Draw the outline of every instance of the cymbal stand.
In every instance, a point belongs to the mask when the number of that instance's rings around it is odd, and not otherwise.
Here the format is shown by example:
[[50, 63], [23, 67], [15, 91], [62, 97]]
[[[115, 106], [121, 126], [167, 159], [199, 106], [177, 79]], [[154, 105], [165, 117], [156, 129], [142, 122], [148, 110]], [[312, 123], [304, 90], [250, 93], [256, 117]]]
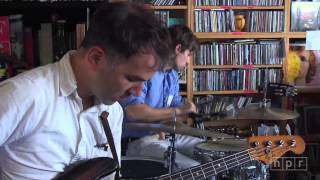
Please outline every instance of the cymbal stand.
[[175, 162], [176, 150], [175, 143], [176, 135], [175, 131], [176, 127], [176, 113], [175, 111], [173, 119], [174, 123], [173, 124], [174, 132], [172, 133], [170, 133], [170, 145], [169, 145], [167, 150], [164, 155], [166, 160], [167, 166], [169, 169], [169, 171], [170, 175], [173, 171], [175, 166], [177, 166]]
[[269, 72], [268, 73], [268, 68], [266, 68], [265, 71], [264, 75], [265, 74], [264, 84], [263, 91], [263, 98], [261, 104], [260, 102], [260, 107], [258, 108], [262, 108], [265, 109], [267, 107], [267, 103], [272, 99], [267, 99], [268, 82]]

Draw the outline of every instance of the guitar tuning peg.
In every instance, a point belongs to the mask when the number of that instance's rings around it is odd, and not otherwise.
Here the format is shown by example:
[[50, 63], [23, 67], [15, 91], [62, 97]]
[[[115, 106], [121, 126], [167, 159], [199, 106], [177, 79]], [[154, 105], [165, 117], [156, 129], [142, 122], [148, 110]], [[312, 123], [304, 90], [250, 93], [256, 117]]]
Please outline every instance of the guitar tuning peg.
[[291, 137], [292, 133], [291, 135], [291, 129], [288, 123], [286, 126], [286, 130], [289, 136], [290, 135]]

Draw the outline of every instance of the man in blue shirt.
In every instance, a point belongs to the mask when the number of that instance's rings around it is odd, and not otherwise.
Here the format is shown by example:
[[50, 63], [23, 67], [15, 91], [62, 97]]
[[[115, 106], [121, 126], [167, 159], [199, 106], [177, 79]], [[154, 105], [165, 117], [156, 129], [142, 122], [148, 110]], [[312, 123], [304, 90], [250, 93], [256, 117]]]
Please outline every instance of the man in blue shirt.
[[[155, 122], [160, 120], [158, 119], [166, 119], [170, 121], [173, 119], [174, 114], [179, 117], [178, 120], [185, 122], [187, 119], [187, 114], [191, 112], [196, 112], [196, 107], [192, 102], [188, 101], [183, 102], [183, 101], [179, 93], [179, 80], [177, 71], [185, 68], [190, 58], [192, 52], [196, 50], [198, 46], [197, 40], [189, 28], [183, 25], [176, 25], [169, 28], [170, 35], [172, 39], [172, 48], [175, 49], [176, 56], [167, 64], [163, 68], [158, 70], [152, 78], [144, 83], [144, 87], [140, 96], [136, 97], [132, 96], [121, 103], [126, 113], [125, 121], [137, 121], [142, 120], [145, 122]], [[169, 140], [164, 138], [164, 133], [160, 133], [155, 135], [151, 135], [151, 132], [133, 131], [125, 128], [123, 136], [128, 137], [140, 138], [128, 144], [128, 149], [126, 154], [129, 156], [143, 156], [152, 157], [157, 159], [164, 160], [164, 153], [167, 149], [170, 143]], [[199, 164], [198, 162], [192, 159], [194, 146], [202, 141], [202, 139], [183, 135], [176, 135], [176, 146], [177, 150], [176, 157], [176, 162], [181, 169], [191, 167]]]

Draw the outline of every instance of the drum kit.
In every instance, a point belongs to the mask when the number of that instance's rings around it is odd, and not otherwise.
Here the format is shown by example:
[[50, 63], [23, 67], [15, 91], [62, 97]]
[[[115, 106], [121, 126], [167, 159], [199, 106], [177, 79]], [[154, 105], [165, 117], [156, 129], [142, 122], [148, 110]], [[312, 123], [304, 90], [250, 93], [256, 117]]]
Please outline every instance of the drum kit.
[[[200, 137], [208, 137], [207, 141], [201, 143], [196, 146], [194, 152], [194, 159], [195, 159], [202, 163], [207, 163], [236, 153], [244, 150], [248, 148], [248, 141], [245, 139], [251, 136], [256, 136], [252, 129], [246, 129], [246, 136], [240, 136], [236, 132], [231, 133], [223, 129], [217, 128], [219, 127], [228, 126], [241, 127], [250, 126], [254, 120], [254, 122], [271, 122], [275, 123], [280, 122], [286, 122], [289, 120], [296, 119], [299, 115], [298, 113], [283, 109], [271, 108], [266, 107], [266, 102], [264, 97], [263, 105], [257, 108], [246, 108], [240, 109], [235, 116], [225, 116], [219, 119], [220, 120], [203, 121], [205, 127], [218, 127], [215, 129], [202, 129], [190, 127], [174, 120], [170, 121], [166, 121], [166, 123], [142, 123], [132, 122], [124, 124], [124, 128], [135, 130], [148, 131], [157, 133], [162, 132], [170, 133], [170, 146], [168, 147], [166, 160], [168, 165], [167, 171], [170, 173], [174, 172], [175, 156], [175, 134], [179, 134]], [[229, 179], [240, 180], [262, 180], [270, 178], [268, 172], [269, 166], [257, 161], [252, 161], [228, 170], [215, 176], [214, 179], [221, 180]], [[153, 177], [161, 175], [156, 173], [151, 176], [145, 175], [140, 176], [138, 179], [153, 179], [150, 177]], [[162, 168], [158, 168], [161, 173], [165, 173]], [[151, 165], [143, 165], [147, 168], [153, 167]], [[134, 174], [138, 173], [136, 170]]]

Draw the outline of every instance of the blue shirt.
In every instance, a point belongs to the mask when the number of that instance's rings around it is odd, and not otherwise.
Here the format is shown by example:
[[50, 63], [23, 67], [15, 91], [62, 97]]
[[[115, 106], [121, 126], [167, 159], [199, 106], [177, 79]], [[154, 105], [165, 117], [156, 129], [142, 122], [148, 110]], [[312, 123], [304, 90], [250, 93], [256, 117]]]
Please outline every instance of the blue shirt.
[[[137, 97], [135, 96], [131, 96], [125, 100], [120, 102], [120, 103], [124, 109], [129, 105], [136, 104], [145, 104], [153, 108], [175, 107], [183, 105], [182, 98], [179, 93], [179, 81], [178, 74], [174, 69], [166, 71], [158, 70], [150, 80], [145, 81], [143, 89], [141, 95]], [[123, 134], [124, 137], [130, 136], [131, 137], [141, 137], [150, 134], [149, 132], [139, 131], [124, 129]], [[125, 114], [124, 118], [124, 122], [130, 121]]]

